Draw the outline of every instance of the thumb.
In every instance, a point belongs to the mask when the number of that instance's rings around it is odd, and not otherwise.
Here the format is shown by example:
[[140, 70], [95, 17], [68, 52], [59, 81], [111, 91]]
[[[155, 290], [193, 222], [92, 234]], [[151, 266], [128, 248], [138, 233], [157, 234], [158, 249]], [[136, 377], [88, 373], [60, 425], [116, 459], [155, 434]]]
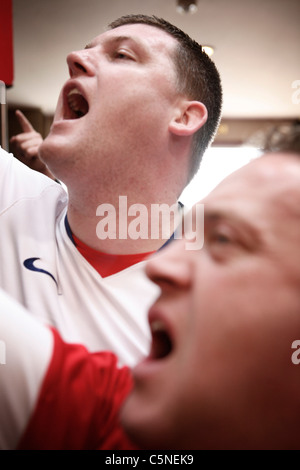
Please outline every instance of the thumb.
[[24, 132], [31, 132], [35, 130], [28, 119], [25, 116], [20, 110], [16, 110], [16, 116], [23, 131]]

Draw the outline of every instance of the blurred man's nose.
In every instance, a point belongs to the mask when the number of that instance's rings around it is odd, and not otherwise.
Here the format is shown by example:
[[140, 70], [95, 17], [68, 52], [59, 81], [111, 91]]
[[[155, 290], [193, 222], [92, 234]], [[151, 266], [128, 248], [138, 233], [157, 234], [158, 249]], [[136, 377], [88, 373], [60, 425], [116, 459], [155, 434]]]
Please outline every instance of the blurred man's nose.
[[193, 269], [192, 266], [193, 262], [192, 261], [191, 253], [185, 250], [185, 240], [171, 242], [170, 246], [164, 249], [147, 262], [146, 272], [147, 276], [163, 290], [166, 289], [187, 289], [191, 286]]

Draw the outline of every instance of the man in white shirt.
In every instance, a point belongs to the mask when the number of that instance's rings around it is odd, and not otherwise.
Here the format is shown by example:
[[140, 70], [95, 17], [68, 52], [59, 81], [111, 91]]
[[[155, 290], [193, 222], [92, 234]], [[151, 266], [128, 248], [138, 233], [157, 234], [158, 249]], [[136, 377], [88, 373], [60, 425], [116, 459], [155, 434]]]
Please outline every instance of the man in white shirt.
[[[68, 195], [59, 185], [35, 172], [31, 172], [2, 151], [1, 159], [0, 188], [1, 251], [0, 286], [26, 307], [34, 315], [56, 327], [67, 341], [83, 342], [92, 350], [112, 349], [122, 362], [132, 365], [148, 348], [149, 335], [146, 319], [146, 311], [159, 290], [150, 284], [142, 272], [148, 254], [160, 249], [172, 235], [178, 215], [178, 197], [197, 169], [203, 153], [213, 137], [219, 122], [222, 96], [219, 75], [213, 63], [197, 44], [182, 32], [163, 20], [141, 15], [124, 17], [112, 23], [109, 30], [93, 39], [83, 50], [70, 53], [67, 58], [70, 77], [62, 89], [50, 133], [39, 147], [39, 155], [51, 173], [67, 186]], [[151, 207], [162, 204], [175, 210], [170, 212], [166, 231], [159, 222], [158, 236], [152, 237], [146, 229], [152, 226]], [[115, 220], [106, 222], [107, 208], [114, 208]], [[130, 231], [130, 224], [135, 224], [134, 235]], [[126, 209], [120, 202], [126, 198]]]

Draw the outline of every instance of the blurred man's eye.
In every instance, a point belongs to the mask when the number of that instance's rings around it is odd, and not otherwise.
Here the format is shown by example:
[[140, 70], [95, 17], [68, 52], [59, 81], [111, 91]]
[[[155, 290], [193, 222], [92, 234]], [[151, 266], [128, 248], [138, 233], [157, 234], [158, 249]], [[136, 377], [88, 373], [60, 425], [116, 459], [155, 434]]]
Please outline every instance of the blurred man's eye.
[[217, 233], [212, 236], [212, 241], [218, 243], [223, 244], [227, 244], [232, 242], [231, 238], [225, 234], [219, 233]]
[[217, 243], [222, 245], [232, 243], [234, 240], [233, 234], [232, 234], [230, 229], [225, 227], [226, 228], [212, 228], [211, 232], [210, 232], [208, 237], [210, 242]]

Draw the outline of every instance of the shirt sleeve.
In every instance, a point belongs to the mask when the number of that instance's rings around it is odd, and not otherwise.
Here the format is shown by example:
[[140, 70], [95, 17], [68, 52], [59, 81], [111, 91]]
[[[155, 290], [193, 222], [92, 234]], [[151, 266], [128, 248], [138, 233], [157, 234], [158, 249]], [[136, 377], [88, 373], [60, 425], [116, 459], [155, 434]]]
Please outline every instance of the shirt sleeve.
[[119, 411], [122, 404], [132, 387], [132, 381], [129, 369], [125, 367], [118, 369], [117, 364], [117, 358], [111, 353], [106, 352], [94, 353], [89, 353], [84, 346], [64, 343], [57, 332], [53, 330], [54, 340], [54, 351], [50, 365], [44, 380], [34, 412], [18, 445], [18, 449], [53, 450], [129, 450], [137, 449], [129, 440], [122, 429], [119, 420]]
[[21, 304], [17, 302], [0, 289], [0, 449], [14, 449], [25, 427], [37, 399], [42, 381], [50, 363], [53, 350], [53, 336], [50, 330], [32, 318]]
[[37, 171], [31, 169], [16, 158], [12, 154], [7, 152], [0, 147], [0, 214], [21, 199], [26, 198], [33, 198], [39, 196], [43, 190], [51, 190], [57, 192], [61, 197], [66, 198], [66, 191], [54, 181], [45, 175]]

